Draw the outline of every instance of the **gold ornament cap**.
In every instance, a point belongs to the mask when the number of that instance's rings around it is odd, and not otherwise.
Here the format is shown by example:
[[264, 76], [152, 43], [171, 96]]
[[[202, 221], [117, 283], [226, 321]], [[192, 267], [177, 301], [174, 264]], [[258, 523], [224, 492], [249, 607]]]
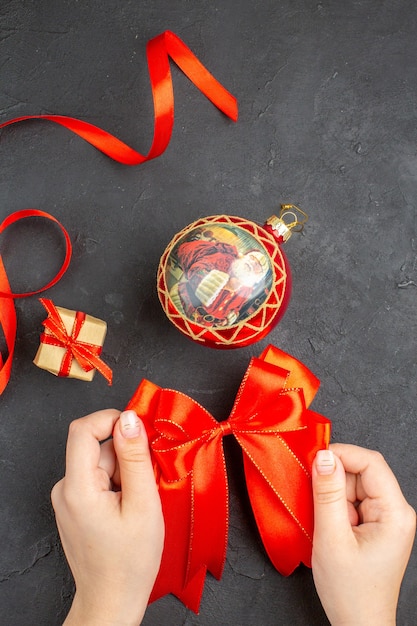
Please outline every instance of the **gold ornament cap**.
[[280, 212], [278, 216], [274, 215], [271, 216], [267, 219], [266, 224], [272, 231], [274, 236], [279, 240], [285, 243], [290, 237], [293, 232], [301, 232], [303, 229], [305, 224], [308, 219], [308, 215], [298, 207], [292, 204], [282, 204]]

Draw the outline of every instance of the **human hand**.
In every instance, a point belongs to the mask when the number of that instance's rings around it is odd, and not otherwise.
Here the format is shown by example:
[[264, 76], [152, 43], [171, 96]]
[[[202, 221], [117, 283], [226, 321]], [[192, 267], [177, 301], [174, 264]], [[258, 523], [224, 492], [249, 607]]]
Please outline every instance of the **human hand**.
[[319, 451], [313, 464], [313, 488], [315, 523], [313, 542], [312, 566], [315, 585], [324, 609], [332, 626], [390, 626], [396, 624], [396, 610], [401, 582], [410, 556], [416, 529], [416, 513], [406, 501], [395, 477], [383, 457], [379, 453], [352, 445], [342, 444], [332, 444], [329, 451]]
[[145, 428], [133, 411], [120, 412], [110, 409], [94, 413], [71, 423], [68, 436], [65, 477], [54, 486], [51, 496], [62, 544], [75, 581], [76, 594], [65, 624], [84, 626], [102, 625], [136, 626], [141, 622], [159, 567], [163, 548], [164, 526], [160, 500], [154, 477]]

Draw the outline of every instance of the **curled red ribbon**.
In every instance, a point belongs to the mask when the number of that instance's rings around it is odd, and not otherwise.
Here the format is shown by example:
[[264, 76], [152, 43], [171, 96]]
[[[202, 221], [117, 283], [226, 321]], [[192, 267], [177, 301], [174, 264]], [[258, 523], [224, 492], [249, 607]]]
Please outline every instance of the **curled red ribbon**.
[[51, 300], [41, 298], [40, 301], [46, 309], [48, 316], [43, 324], [50, 334], [42, 333], [41, 338], [41, 342], [45, 344], [66, 348], [66, 352], [63, 358], [58, 376], [67, 377], [70, 371], [72, 362], [74, 357], [83, 370], [88, 372], [95, 368], [103, 375], [110, 385], [112, 384], [112, 370], [99, 357], [103, 347], [89, 343], [80, 341], [78, 337], [86, 318], [86, 314], [78, 311], [76, 312], [72, 329], [71, 334], [68, 334], [64, 324], [57, 309]]
[[18, 117], [1, 124], [0, 128], [22, 121], [34, 119], [48, 120], [61, 125], [73, 132], [114, 160], [127, 165], [137, 165], [160, 156], [168, 146], [172, 132], [174, 120], [174, 100], [172, 80], [169, 62], [169, 56], [190, 80], [217, 108], [234, 121], [237, 120], [238, 112], [236, 99], [213, 76], [177, 35], [169, 30], [148, 41], [146, 50], [154, 107], [154, 134], [151, 147], [147, 155], [142, 155], [109, 133], [89, 123], [70, 117], [58, 115], [38, 115]]
[[0, 325], [3, 331], [5, 342], [7, 349], [7, 357], [4, 359], [0, 353], [0, 394], [3, 392], [9, 381], [11, 372], [15, 343], [17, 327], [17, 320], [14, 299], [21, 298], [38, 294], [48, 289], [58, 282], [68, 267], [72, 253], [72, 248], [71, 241], [67, 232], [60, 222], [55, 218], [49, 214], [39, 210], [33, 209], [25, 209], [14, 213], [8, 216], [0, 225], [0, 234], [5, 231], [8, 226], [22, 219], [30, 217], [41, 217], [46, 218], [56, 223], [60, 228], [64, 236], [66, 246], [65, 257], [61, 268], [54, 278], [44, 286], [34, 291], [19, 293], [12, 292], [2, 258], [0, 255]]
[[288, 576], [301, 562], [311, 567], [313, 508], [311, 484], [311, 466], [316, 451], [329, 446], [331, 421], [307, 408], [318, 389], [319, 381], [303, 364], [273, 346], [269, 346], [259, 357], [252, 359], [243, 380], [230, 416], [226, 421], [219, 423], [201, 406], [190, 398], [176, 391], [161, 388], [146, 380], [142, 381], [128, 406], [136, 411], [144, 421], [149, 440], [166, 523], [166, 537], [161, 567], [151, 597], [151, 601], [172, 592], [189, 608], [198, 611], [207, 570], [220, 580], [225, 562], [228, 527], [228, 485], [222, 441], [225, 435], [232, 434], [242, 448], [247, 487], [256, 522], [266, 551], [277, 570]]

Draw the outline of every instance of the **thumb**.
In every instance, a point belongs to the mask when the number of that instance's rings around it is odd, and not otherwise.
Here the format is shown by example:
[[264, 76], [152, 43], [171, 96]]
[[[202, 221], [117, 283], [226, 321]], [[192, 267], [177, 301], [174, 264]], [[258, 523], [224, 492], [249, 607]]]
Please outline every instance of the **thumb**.
[[346, 487], [346, 475], [341, 460], [330, 450], [319, 450], [313, 463], [312, 474], [314, 509], [314, 543], [324, 541], [330, 546], [341, 537], [342, 532], [351, 533], [351, 528], [349, 518]]
[[141, 511], [155, 500], [158, 496], [146, 431], [143, 423], [133, 410], [128, 410], [121, 413], [118, 421], [115, 426], [113, 434], [113, 443], [119, 467], [123, 507], [127, 506]]

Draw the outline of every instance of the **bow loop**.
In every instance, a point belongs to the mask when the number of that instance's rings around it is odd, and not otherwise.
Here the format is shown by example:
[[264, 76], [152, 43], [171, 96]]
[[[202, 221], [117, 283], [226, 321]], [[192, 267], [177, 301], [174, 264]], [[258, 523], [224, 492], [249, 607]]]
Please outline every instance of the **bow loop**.
[[169, 482], [180, 480], [189, 475], [195, 464], [197, 456], [206, 442], [210, 439], [213, 428], [217, 427], [217, 423], [205, 409], [189, 397], [174, 390], [162, 389], [159, 394], [156, 410], [153, 421], [155, 436], [151, 442], [151, 448], [164, 477]]
[[304, 398], [302, 390], [298, 389], [291, 389], [287, 390], [281, 389], [276, 395], [274, 400], [263, 397], [259, 398], [256, 412], [250, 415], [237, 413], [230, 420], [232, 425], [232, 429], [235, 434], [244, 432], [249, 433], [275, 434], [296, 431], [307, 427], [306, 410]]
[[184, 443], [190, 440], [189, 436], [181, 425], [167, 418], [162, 417], [155, 419], [154, 424], [156, 430], [160, 436], [164, 441], [167, 440], [170, 442], [178, 442], [178, 444]]
[[[201, 405], [191, 398], [180, 392], [169, 389], [162, 389], [158, 399], [158, 407], [155, 415], [154, 422], [155, 427], [168, 442], [172, 439], [173, 443], [183, 443], [190, 440], [199, 439], [205, 430], [210, 430], [218, 425], [215, 419]], [[167, 425], [169, 421], [173, 425]]]
[[[48, 330], [56, 339], [64, 345], [68, 343], [73, 343], [72, 337], [68, 335], [65, 327], [55, 307], [51, 307], [47, 309], [48, 313], [48, 318], [45, 319], [43, 323], [44, 328]], [[43, 299], [42, 303], [45, 307], [46, 300], [47, 299]]]

